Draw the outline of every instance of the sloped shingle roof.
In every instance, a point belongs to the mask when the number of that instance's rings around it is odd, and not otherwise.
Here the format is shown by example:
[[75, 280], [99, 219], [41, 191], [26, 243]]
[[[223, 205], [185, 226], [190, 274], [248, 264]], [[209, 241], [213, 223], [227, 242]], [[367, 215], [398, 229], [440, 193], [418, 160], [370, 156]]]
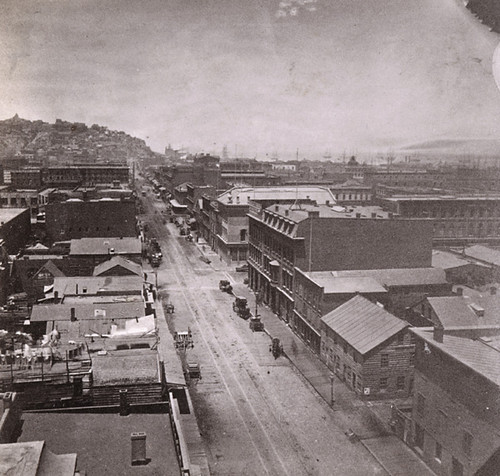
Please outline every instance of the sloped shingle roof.
[[326, 325], [358, 351], [362, 354], [365, 354], [395, 335], [410, 325], [391, 314], [384, 309], [363, 297], [358, 295], [321, 318], [325, 325]]

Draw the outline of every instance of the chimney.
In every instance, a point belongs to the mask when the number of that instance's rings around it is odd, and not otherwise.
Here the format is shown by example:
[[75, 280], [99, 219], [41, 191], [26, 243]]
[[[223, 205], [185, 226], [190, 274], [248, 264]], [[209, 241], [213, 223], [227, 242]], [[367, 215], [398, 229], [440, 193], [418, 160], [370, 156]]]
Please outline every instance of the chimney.
[[356, 213], [356, 218], [361, 218], [361, 213], [359, 212]]
[[239, 204], [240, 202], [240, 198], [238, 194], [236, 197], [236, 203]]
[[279, 205], [275, 205], [275, 211], [278, 212], [279, 210]]
[[389, 212], [388, 214], [388, 218], [391, 219], [395, 218], [394, 217], [394, 216], [393, 212]]
[[59, 291], [54, 291], [54, 302], [57, 303], [58, 303], [58, 297], [59, 299], [58, 292]]
[[131, 435], [131, 465], [140, 465], [147, 464], [146, 451], [146, 433], [142, 432], [132, 432]]
[[463, 296], [463, 288], [461, 287], [457, 287], [455, 292], [457, 296]]
[[77, 321], [76, 320], [76, 311], [74, 307], [70, 308], [70, 318], [71, 322]]
[[377, 215], [376, 212], [372, 212], [371, 214], [371, 218], [376, 218]]
[[120, 416], [125, 416], [129, 415], [130, 411], [129, 410], [128, 398], [127, 393], [128, 393], [126, 389], [123, 389], [119, 390], [119, 412]]
[[444, 337], [444, 330], [442, 327], [434, 326], [433, 333], [433, 340], [439, 343], [443, 343]]
[[490, 289], [490, 294], [492, 295], [496, 295], [497, 291], [497, 288], [495, 286], [491, 286]]
[[288, 218], [289, 214], [289, 209], [286, 209], [285, 212], [285, 216], [287, 216]]
[[325, 203], [327, 207], [328, 206], [330, 205], [330, 201], [328, 200], [327, 199]]

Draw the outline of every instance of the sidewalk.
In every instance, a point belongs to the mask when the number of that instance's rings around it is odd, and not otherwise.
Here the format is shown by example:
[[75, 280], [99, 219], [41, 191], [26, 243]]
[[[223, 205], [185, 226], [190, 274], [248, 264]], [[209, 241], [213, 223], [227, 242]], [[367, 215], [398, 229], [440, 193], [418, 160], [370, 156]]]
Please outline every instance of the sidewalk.
[[[380, 415], [386, 415], [390, 402], [384, 403], [377, 402], [373, 405], [360, 399], [340, 381], [335, 375], [333, 381], [333, 403], [334, 419], [339, 428], [346, 432], [354, 432], [360, 441], [390, 475], [395, 476], [425, 476], [434, 474], [406, 444], [394, 436], [390, 429], [388, 419], [381, 419]], [[267, 307], [261, 305], [259, 312], [265, 327], [265, 331], [271, 338], [275, 337], [279, 338], [282, 344], [285, 357], [289, 359], [299, 373], [307, 380], [317, 393], [327, 404], [331, 405], [332, 388], [331, 377], [332, 373], [293, 331]], [[238, 295], [242, 295], [248, 298], [251, 304], [255, 298], [251, 290], [245, 285], [239, 283], [234, 286]]]

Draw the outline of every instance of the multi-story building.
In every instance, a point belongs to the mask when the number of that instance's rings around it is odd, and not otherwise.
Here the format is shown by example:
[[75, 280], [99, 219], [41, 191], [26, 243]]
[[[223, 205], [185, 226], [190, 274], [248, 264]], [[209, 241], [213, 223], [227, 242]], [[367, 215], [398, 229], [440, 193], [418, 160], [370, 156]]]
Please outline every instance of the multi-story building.
[[269, 304], [273, 311], [289, 321], [293, 311], [293, 295], [295, 266], [306, 272], [316, 271], [431, 267], [431, 223], [427, 220], [398, 219], [376, 207], [362, 207], [346, 209], [341, 207], [302, 205], [274, 205], [265, 209], [251, 209], [249, 215], [249, 278], [252, 289], [262, 292], [264, 301]]
[[63, 202], [56, 202], [45, 205], [45, 218], [47, 235], [53, 241], [60, 241], [90, 237], [137, 237], [136, 216], [136, 209], [135, 200], [105, 199], [85, 201], [73, 198]]
[[76, 165], [41, 168], [42, 186], [53, 187], [80, 186], [92, 186], [100, 184], [112, 185], [115, 183], [124, 184], [128, 184], [130, 180], [130, 172], [128, 166], [120, 165], [101, 165], [94, 164], [90, 165]]
[[274, 203], [293, 205], [305, 204], [334, 206], [335, 202], [333, 195], [327, 188], [310, 186], [285, 187], [281, 186], [275, 187], [240, 187], [232, 188], [219, 196], [212, 204], [216, 235], [213, 240], [214, 248], [223, 260], [228, 263], [247, 260], [249, 219], [247, 215], [251, 203], [253, 207], [265, 208]]
[[290, 324], [292, 330], [300, 336], [315, 352], [319, 353], [321, 336], [321, 318], [334, 309], [358, 294], [372, 301], [382, 305], [390, 312], [401, 319], [406, 317], [408, 307], [421, 301], [427, 296], [449, 296], [452, 291], [452, 285], [447, 282], [443, 270], [431, 268], [407, 268], [364, 270], [322, 271], [305, 272], [296, 267], [294, 275], [294, 310]]
[[417, 196], [394, 196], [379, 199], [377, 204], [405, 218], [427, 218], [433, 221], [433, 240], [435, 245], [463, 245], [475, 243], [485, 243], [496, 244], [500, 243], [500, 195], [490, 196], [467, 196], [451, 195], [447, 196], [425, 195]]
[[411, 329], [416, 337], [416, 344], [411, 439], [414, 448], [435, 473], [445, 476], [478, 476], [497, 475], [500, 462], [500, 375], [499, 371], [500, 349], [500, 328], [498, 323], [484, 326], [439, 326]]
[[356, 296], [322, 318], [321, 343], [321, 360], [356, 393], [367, 398], [403, 398], [409, 396], [413, 383], [413, 367], [414, 343], [408, 331], [409, 324], [389, 313], [380, 306], [360, 296]]
[[0, 208], [29, 208], [30, 210], [31, 216], [35, 216], [38, 212], [38, 193], [36, 189], [14, 189], [9, 186], [0, 186]]
[[31, 223], [30, 210], [27, 208], [0, 208], [0, 239], [4, 241], [5, 248], [9, 254], [15, 254], [26, 244], [30, 237], [31, 227]]

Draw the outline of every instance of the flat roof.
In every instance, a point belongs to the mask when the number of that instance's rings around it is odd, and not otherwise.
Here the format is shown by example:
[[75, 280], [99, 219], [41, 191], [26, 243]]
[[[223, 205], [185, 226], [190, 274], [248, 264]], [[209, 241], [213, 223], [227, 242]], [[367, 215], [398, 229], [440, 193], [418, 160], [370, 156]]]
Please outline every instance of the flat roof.
[[408, 323], [394, 316], [378, 305], [359, 295], [348, 301], [324, 316], [321, 319], [327, 326], [363, 355], [370, 351], [409, 326]]
[[266, 211], [277, 214], [297, 223], [309, 218], [309, 212], [317, 212], [319, 218], [358, 219], [389, 219], [390, 213], [377, 206], [347, 206], [345, 207], [332, 204], [333, 206], [322, 205], [316, 206], [308, 204], [297, 204], [293, 206], [280, 204], [275, 204], [266, 208]]
[[57, 291], [60, 298], [66, 295], [87, 295], [110, 294], [116, 294], [120, 293], [125, 294], [140, 294], [143, 287], [143, 280], [141, 276], [133, 275], [129, 276], [89, 276], [67, 277], [55, 277], [53, 285], [55, 293]]
[[325, 204], [327, 201], [333, 205], [336, 203], [335, 198], [331, 191], [327, 187], [311, 186], [274, 186], [270, 187], [234, 187], [218, 196], [217, 201], [227, 205], [248, 205], [249, 201], [286, 200], [301, 200], [308, 199], [315, 201], [319, 204]]
[[324, 279], [329, 277], [367, 277], [375, 279], [378, 283], [384, 286], [406, 286], [417, 285], [440, 284], [447, 284], [447, 282], [444, 270], [436, 268], [393, 268], [391, 269], [346, 270], [338, 271], [325, 271], [307, 272], [306, 274], [314, 280], [319, 279]]
[[131, 237], [126, 237], [122, 238], [84, 238], [71, 240], [70, 247], [70, 255], [107, 255], [111, 253], [116, 254], [141, 254], [142, 245], [139, 238]]
[[500, 266], [500, 251], [485, 246], [479, 245], [475, 245], [470, 247], [465, 248], [464, 252], [465, 256], [497, 266]]
[[500, 367], [498, 364], [500, 360], [500, 336], [498, 335], [486, 338], [476, 338], [474, 339], [463, 336], [449, 335], [445, 333], [442, 343], [435, 341], [433, 337], [434, 328], [429, 327], [425, 328], [412, 328], [411, 331], [424, 340], [428, 345], [439, 349], [486, 378], [498, 386], [500, 385]]
[[[57, 453], [77, 452], [78, 458], [78, 467], [81, 472], [89, 475], [128, 476], [143, 476], [173, 474], [179, 474], [180, 470], [176, 454], [169, 417], [167, 413], [132, 413], [124, 417], [117, 414], [103, 413], [40, 412], [38, 413], [24, 413], [22, 431], [19, 441], [28, 441], [36, 439], [44, 439], [51, 450]], [[142, 432], [146, 433], [146, 456], [150, 461], [145, 465], [131, 465], [131, 433]]]
[[83, 303], [59, 304], [50, 304], [44, 305], [38, 304], [33, 306], [30, 320], [34, 322], [59, 321], [65, 321], [70, 320], [71, 310], [74, 307], [77, 320], [121, 319], [128, 319], [138, 317], [143, 317], [145, 314], [145, 306], [143, 300], [139, 301], [123, 302], [91, 303], [87, 302]]
[[370, 277], [335, 277], [331, 275], [320, 275], [311, 278], [315, 283], [324, 288], [324, 294], [346, 294], [359, 292], [360, 293], [386, 293], [387, 291], [383, 286], [374, 279]]
[[93, 383], [95, 386], [118, 385], [136, 385], [152, 383], [159, 383], [160, 379], [158, 365], [158, 355], [156, 351], [148, 349], [132, 349], [130, 350], [118, 350], [110, 351], [105, 355], [98, 355], [94, 354], [92, 357], [92, 365]]
[[0, 222], [2, 222], [7, 223], [27, 210], [29, 210], [28, 206], [27, 208], [0, 208]]
[[438, 250], [432, 250], [432, 266], [435, 268], [447, 269], [451, 269], [471, 264], [470, 262], [452, 253], [444, 251]]

